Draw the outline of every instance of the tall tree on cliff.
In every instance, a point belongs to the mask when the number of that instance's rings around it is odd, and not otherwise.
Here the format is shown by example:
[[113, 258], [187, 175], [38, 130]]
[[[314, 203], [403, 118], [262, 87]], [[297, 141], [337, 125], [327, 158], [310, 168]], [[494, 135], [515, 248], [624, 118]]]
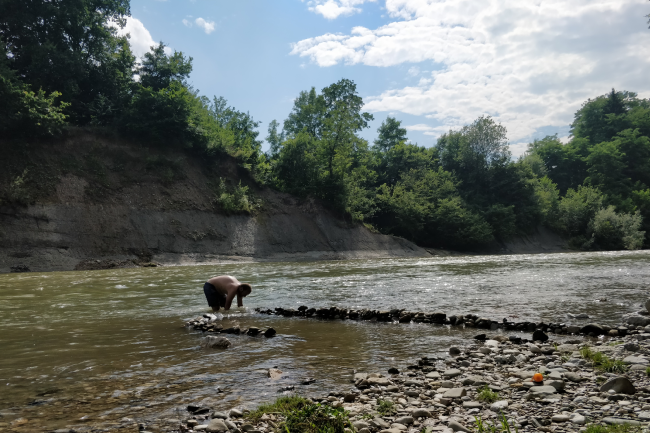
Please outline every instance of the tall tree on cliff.
[[117, 37], [117, 28], [123, 28], [130, 13], [129, 0], [3, 0], [0, 4], [0, 38], [4, 43], [9, 66], [23, 83], [31, 85], [34, 90], [41, 89], [47, 93], [60, 92], [64, 101], [71, 104], [65, 110], [74, 124], [85, 124], [94, 120], [98, 123], [108, 122], [126, 102], [133, 79], [133, 69], [135, 61], [126, 37]]

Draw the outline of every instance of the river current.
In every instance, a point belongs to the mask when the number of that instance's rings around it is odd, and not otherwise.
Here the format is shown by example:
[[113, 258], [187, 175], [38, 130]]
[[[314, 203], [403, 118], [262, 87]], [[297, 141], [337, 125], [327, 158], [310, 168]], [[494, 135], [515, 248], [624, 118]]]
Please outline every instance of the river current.
[[[399, 324], [275, 317], [256, 314], [253, 308], [295, 308], [299, 306], [391, 309], [458, 314], [477, 314], [499, 320], [586, 323], [572, 318], [568, 314], [587, 313], [595, 323], [618, 324], [623, 313], [639, 310], [650, 292], [650, 251], [626, 252], [436, 257], [425, 259], [401, 259], [307, 262], [252, 263], [74, 272], [0, 274], [0, 430], [43, 431], [65, 428], [79, 431], [117, 427], [128, 420], [141, 421], [181, 419], [188, 403], [199, 403], [222, 409], [249, 407], [275, 398], [282, 387], [294, 385], [297, 393], [308, 395], [349, 387], [352, 371], [385, 372], [390, 365], [403, 368], [419, 357], [443, 354], [451, 344], [462, 344], [479, 331], [426, 324]], [[200, 348], [201, 333], [183, 328], [184, 322], [209, 311], [201, 288], [206, 278], [227, 273], [253, 285], [253, 293], [244, 300], [245, 307], [223, 314], [222, 326], [272, 326], [279, 334], [272, 339], [228, 335], [233, 347], [226, 350]], [[285, 372], [281, 380], [271, 381], [265, 374], [273, 366]], [[299, 385], [307, 376], [317, 379], [313, 385]]]

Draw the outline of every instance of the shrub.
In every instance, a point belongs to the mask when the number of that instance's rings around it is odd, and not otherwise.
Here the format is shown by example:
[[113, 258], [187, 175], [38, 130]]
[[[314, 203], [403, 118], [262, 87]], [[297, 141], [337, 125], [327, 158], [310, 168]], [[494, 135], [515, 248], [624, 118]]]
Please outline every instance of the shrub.
[[248, 194], [248, 186], [241, 186], [241, 182], [233, 188], [228, 188], [224, 179], [220, 178], [219, 187], [218, 185], [215, 201], [225, 213], [247, 213], [249, 214], [258, 209], [261, 205], [261, 201], [252, 199]]
[[643, 246], [645, 232], [639, 230], [643, 219], [638, 210], [635, 214], [617, 213], [612, 205], [598, 211], [590, 222], [589, 229], [592, 235], [592, 241], [599, 247], [603, 249], [614, 250], [626, 249], [630, 250], [639, 249]]
[[477, 400], [485, 402], [490, 403], [494, 402], [498, 400], [499, 396], [497, 392], [493, 392], [488, 386], [489, 385], [486, 385], [481, 388], [480, 387], [478, 391], [478, 395]]
[[389, 416], [396, 412], [395, 404], [391, 401], [385, 400], [378, 400], [377, 412], [381, 415], [384, 416]]
[[[498, 420], [498, 424], [496, 421], [491, 424], [485, 422], [479, 417], [475, 417], [476, 429], [477, 433], [511, 433], [513, 430], [505, 416], [506, 415], [501, 414], [501, 418]], [[517, 433], [518, 429], [514, 425], [514, 432]]]

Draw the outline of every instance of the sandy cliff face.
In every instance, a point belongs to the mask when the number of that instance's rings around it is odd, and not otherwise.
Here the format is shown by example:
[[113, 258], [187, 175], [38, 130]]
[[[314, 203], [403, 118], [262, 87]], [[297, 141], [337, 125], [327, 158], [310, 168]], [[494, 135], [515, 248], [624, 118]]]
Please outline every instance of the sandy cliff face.
[[352, 258], [429, 256], [426, 251], [403, 239], [372, 233], [362, 225], [345, 222], [314, 202], [302, 202], [290, 196], [267, 189], [257, 192], [263, 203], [263, 209], [255, 215], [225, 215], [212, 208], [200, 187], [190, 179], [168, 188], [148, 183], [131, 186], [98, 202], [86, 198], [88, 182], [76, 176], [66, 175], [61, 177], [54, 196], [45, 202], [23, 207], [0, 207], [0, 273], [26, 269], [38, 271], [85, 269], [143, 264], [151, 261], [166, 264], [212, 263], [227, 260], [345, 259]]

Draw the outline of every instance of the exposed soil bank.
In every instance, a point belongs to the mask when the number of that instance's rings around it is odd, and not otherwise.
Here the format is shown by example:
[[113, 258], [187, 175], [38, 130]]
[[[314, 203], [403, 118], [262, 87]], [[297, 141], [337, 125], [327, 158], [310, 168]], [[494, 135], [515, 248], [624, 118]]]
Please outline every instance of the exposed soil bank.
[[[0, 165], [3, 173], [0, 179], [0, 272], [85, 270], [140, 266], [208, 264], [229, 261], [330, 260], [363, 258], [416, 257], [453, 253], [440, 250], [425, 250], [404, 239], [373, 233], [361, 224], [348, 222], [312, 200], [303, 200], [257, 185], [235, 160], [226, 156], [209, 161], [177, 151], [139, 147], [108, 137], [77, 131], [59, 143], [8, 147], [2, 151], [6, 158]], [[563, 240], [541, 228], [536, 235], [503, 244], [496, 244], [478, 253], [528, 253], [564, 251]], [[217, 201], [219, 180], [224, 178], [231, 187], [240, 184], [248, 187], [250, 199], [257, 205], [253, 214], [230, 215], [222, 211]]]

